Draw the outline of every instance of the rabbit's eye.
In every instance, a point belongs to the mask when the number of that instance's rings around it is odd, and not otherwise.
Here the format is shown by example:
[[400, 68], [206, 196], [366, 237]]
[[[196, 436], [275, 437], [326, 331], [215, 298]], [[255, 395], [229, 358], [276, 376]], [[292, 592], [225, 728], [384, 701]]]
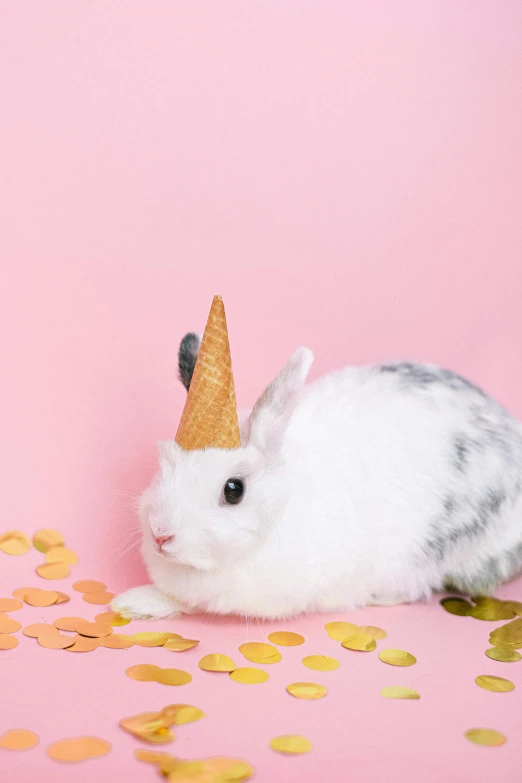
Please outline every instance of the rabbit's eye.
[[238, 478], [231, 478], [225, 483], [223, 491], [225, 502], [229, 504], [236, 504], [240, 502], [244, 494], [244, 484], [242, 480]]

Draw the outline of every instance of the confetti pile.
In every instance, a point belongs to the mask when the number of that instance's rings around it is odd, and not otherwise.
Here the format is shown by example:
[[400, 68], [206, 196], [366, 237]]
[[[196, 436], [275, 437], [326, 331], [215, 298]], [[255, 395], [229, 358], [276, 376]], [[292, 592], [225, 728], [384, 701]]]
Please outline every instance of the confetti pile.
[[[86, 604], [104, 608], [92, 617], [65, 615], [48, 622], [44, 621], [25, 625], [15, 617], [23, 618], [24, 606], [37, 607], [44, 617], [47, 609], [71, 601], [71, 596], [52, 585], [14, 587], [10, 595], [0, 595], [0, 654], [5, 667], [9, 661], [9, 653], [26, 637], [25, 643], [56, 651], [90, 653], [99, 649], [160, 648], [158, 664], [139, 663], [128, 666], [121, 662], [122, 652], [114, 656], [116, 676], [139, 682], [156, 683], [166, 695], [168, 687], [185, 687], [195, 676], [224, 678], [243, 685], [261, 685], [270, 679], [272, 667], [283, 660], [286, 648], [296, 648], [306, 644], [305, 637], [294, 631], [279, 630], [268, 634], [267, 638], [240, 644], [231, 658], [228, 651], [207, 652], [199, 658], [196, 674], [170, 665], [172, 652], [182, 656], [175, 660], [186, 660], [183, 653], [197, 647], [201, 642], [167, 630], [120, 633], [131, 622], [106, 608], [113, 596], [103, 582], [83, 578], [71, 586]], [[416, 665], [417, 659], [413, 652], [386, 646], [387, 631], [377, 626], [361, 625], [342, 620], [325, 623], [323, 636], [338, 643], [339, 658], [324, 654], [320, 647], [300, 653], [301, 675], [307, 669], [328, 677], [352, 658], [365, 661], [373, 654], [386, 667], [410, 668]], [[443, 610], [459, 617], [484, 622], [503, 622], [488, 633], [489, 646], [484, 642], [485, 656], [497, 662], [514, 663], [522, 659], [522, 603], [478, 596], [472, 601], [459, 597], [446, 597], [440, 602]], [[148, 765], [169, 781], [187, 780], [202, 783], [249, 780], [254, 774], [253, 766], [243, 759], [216, 756], [186, 760], [163, 750], [135, 748], [135, 760]], [[31, 539], [20, 531], [8, 531], [0, 536], [0, 550], [9, 556], [25, 555], [32, 547], [45, 556], [45, 562], [36, 566], [36, 576], [54, 583], [67, 578], [79, 562], [78, 555], [66, 546], [64, 538], [57, 530], [41, 529]], [[119, 719], [119, 728], [136, 740], [151, 746], [175, 743], [177, 729], [205, 718], [205, 712], [196, 706], [179, 702], [151, 710], [149, 704], [142, 705], [146, 711]], [[94, 735], [58, 737], [46, 748], [47, 757], [63, 764], [87, 761], [94, 764], [111, 752], [112, 742]], [[25, 751], [39, 752], [38, 727], [28, 722], [27, 727], [11, 726], [0, 737], [0, 752]], [[275, 753], [291, 756], [314, 753], [314, 738], [297, 734], [262, 737], [258, 738]], [[298, 679], [283, 686], [282, 691], [298, 701], [320, 701], [329, 695], [325, 684]], [[485, 746], [495, 747], [506, 744], [507, 736], [495, 728], [471, 727], [463, 733], [462, 740]], [[492, 674], [476, 672], [472, 674], [477, 687], [496, 694], [512, 692], [516, 686], [511, 680]], [[409, 674], [405, 672], [405, 681], [402, 685], [390, 684], [379, 691], [388, 700], [420, 700], [422, 694], [408, 683]], [[189, 731], [197, 738], [197, 727], [188, 726], [179, 731]]]

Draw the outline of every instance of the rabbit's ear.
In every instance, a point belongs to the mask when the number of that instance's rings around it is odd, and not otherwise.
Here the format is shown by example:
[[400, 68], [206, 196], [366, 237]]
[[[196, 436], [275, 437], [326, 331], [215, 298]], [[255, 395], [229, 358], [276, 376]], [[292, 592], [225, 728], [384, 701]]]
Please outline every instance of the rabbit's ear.
[[305, 347], [300, 347], [293, 354], [274, 380], [270, 383], [256, 403], [248, 421], [246, 429], [246, 440], [264, 452], [274, 454], [279, 450], [286, 428], [298, 399], [300, 391], [305, 382], [314, 357], [312, 351]]

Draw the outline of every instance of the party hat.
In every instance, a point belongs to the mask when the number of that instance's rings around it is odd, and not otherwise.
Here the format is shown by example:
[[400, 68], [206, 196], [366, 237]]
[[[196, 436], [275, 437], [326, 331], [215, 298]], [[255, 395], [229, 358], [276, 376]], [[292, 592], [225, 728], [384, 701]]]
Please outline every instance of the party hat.
[[215, 296], [211, 307], [190, 385], [189, 390], [175, 440], [185, 450], [202, 449], [208, 447], [228, 449], [239, 448], [241, 444], [227, 327], [224, 306], [221, 296]]

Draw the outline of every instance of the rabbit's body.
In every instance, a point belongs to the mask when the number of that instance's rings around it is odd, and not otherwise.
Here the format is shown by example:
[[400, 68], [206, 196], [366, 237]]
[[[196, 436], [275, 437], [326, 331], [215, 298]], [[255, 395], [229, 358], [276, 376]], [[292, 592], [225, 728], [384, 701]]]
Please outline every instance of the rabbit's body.
[[[483, 392], [455, 374], [427, 365], [402, 363], [338, 371], [302, 387], [312, 357], [300, 348], [262, 397], [242, 431], [243, 448], [217, 456], [214, 449], [185, 455], [172, 443], [163, 454], [161, 476], [144, 497], [142, 513], [145, 528], [143, 555], [156, 588], [137, 588], [117, 598], [112, 606], [127, 616], [164, 616], [180, 610], [279, 618], [309, 611], [333, 612], [371, 604], [391, 604], [422, 599], [448, 584], [466, 593], [485, 594], [522, 568], [522, 425]], [[208, 508], [222, 482], [239, 473], [246, 476], [245, 498], [238, 506], [220, 507], [218, 519]], [[148, 528], [175, 533], [172, 552], [157, 552]]]

